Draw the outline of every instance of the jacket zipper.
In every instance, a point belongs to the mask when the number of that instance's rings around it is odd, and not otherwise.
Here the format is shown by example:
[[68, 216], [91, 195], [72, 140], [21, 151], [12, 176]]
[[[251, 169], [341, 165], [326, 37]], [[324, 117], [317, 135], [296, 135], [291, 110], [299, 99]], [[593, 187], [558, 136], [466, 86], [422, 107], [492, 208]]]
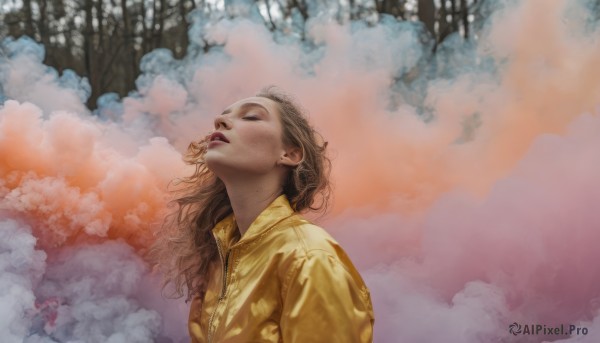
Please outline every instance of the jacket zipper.
[[224, 269], [222, 287], [221, 296], [220, 294], [219, 300], [220, 300], [225, 298], [227, 285], [228, 267], [229, 258], [231, 251], [231, 249], [229, 249], [226, 254], [225, 258]]
[[213, 333], [212, 326], [213, 321], [221, 301], [225, 298], [227, 282], [228, 264], [230, 253], [230, 248], [226, 253], [224, 258], [221, 245], [219, 239], [215, 237], [216, 242], [219, 255], [221, 261], [223, 274], [222, 281], [222, 287], [221, 292], [219, 295], [217, 303], [213, 311], [209, 320], [208, 333], [208, 343], [210, 343], [212, 338]]

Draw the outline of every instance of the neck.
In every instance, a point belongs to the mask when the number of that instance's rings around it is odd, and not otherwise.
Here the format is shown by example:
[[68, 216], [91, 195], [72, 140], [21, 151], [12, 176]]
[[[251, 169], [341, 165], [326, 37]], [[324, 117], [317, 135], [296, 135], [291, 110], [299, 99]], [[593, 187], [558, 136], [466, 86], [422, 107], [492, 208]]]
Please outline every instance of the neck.
[[238, 228], [242, 237], [253, 222], [263, 210], [277, 198], [281, 193], [281, 187], [278, 180], [272, 177], [268, 178], [262, 177], [248, 177], [250, 178], [238, 179], [231, 181], [224, 181]]

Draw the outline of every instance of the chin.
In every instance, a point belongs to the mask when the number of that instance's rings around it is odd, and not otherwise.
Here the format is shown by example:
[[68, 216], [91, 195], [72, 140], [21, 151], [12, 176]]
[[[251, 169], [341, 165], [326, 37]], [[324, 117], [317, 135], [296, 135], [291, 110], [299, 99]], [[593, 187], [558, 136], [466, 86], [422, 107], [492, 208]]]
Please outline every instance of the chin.
[[205, 161], [206, 167], [218, 177], [221, 178], [225, 175], [233, 173], [236, 173], [234, 168], [225, 162], [221, 156], [205, 156]]
[[204, 159], [206, 166], [211, 170], [218, 168], [218, 166], [222, 164], [220, 160], [219, 162], [219, 159], [211, 156], [205, 156]]
[[206, 153], [204, 157], [204, 160], [206, 165], [208, 169], [214, 172], [222, 163], [223, 162], [218, 160], [220, 160], [220, 158], [216, 156], [212, 156], [212, 154]]

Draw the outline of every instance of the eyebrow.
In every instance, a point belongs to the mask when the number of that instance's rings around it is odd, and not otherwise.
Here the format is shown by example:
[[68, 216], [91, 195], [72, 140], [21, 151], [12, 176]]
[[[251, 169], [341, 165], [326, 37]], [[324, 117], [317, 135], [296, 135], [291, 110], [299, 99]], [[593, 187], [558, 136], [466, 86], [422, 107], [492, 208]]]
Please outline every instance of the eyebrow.
[[[240, 109], [244, 109], [248, 107], [259, 107], [263, 109], [269, 114], [270, 114], [270, 111], [264, 106], [258, 103], [254, 102], [247, 102], [249, 103], [245, 103], [240, 106]], [[222, 112], [221, 115], [224, 115], [232, 112], [232, 109], [230, 108]]]

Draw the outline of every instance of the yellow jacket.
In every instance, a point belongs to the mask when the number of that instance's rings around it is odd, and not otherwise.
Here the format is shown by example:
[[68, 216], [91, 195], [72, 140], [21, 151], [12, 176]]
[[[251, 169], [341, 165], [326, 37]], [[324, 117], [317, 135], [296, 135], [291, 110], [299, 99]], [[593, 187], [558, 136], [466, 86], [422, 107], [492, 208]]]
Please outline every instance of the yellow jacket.
[[372, 342], [374, 315], [369, 292], [361, 277], [344, 251], [332, 237], [321, 228], [312, 224], [293, 211], [285, 195], [281, 195], [270, 204], [255, 220], [239, 241], [235, 242], [237, 229], [233, 215], [228, 216], [217, 224], [212, 230], [218, 245], [221, 260], [211, 266], [211, 277], [203, 303], [197, 296], [192, 302], [189, 317], [189, 330], [192, 342], [213, 343], [281, 342], [288, 343], [355, 343]]

